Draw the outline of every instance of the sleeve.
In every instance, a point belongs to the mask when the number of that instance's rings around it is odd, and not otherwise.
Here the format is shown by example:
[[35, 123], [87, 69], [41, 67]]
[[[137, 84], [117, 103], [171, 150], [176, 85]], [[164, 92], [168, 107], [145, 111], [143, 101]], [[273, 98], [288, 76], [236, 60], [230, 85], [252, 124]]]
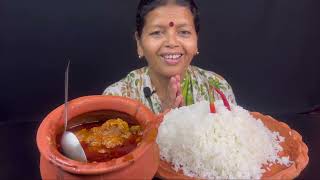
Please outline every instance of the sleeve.
[[103, 91], [103, 95], [120, 96], [127, 96], [126, 89], [127, 85], [126, 84], [125, 79], [123, 79], [109, 86]]
[[225, 93], [225, 95], [228, 101], [232, 103], [233, 104], [237, 105], [236, 99], [234, 94], [232, 88], [226, 80], [225, 82], [227, 87], [224, 93]]
[[[236, 105], [237, 104], [236, 101], [235, 96], [232, 89], [231, 85], [221, 76], [213, 72], [208, 71], [210, 72], [206, 74], [210, 85], [213, 85], [221, 90], [224, 94], [229, 102]], [[219, 98], [220, 100], [220, 97]]]

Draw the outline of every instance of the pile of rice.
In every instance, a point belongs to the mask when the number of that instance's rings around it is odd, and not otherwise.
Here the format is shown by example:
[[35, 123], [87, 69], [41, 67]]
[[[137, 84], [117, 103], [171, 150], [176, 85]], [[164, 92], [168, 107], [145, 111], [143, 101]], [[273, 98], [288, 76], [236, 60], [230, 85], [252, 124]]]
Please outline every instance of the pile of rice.
[[257, 120], [250, 115], [248, 111], [239, 106], [231, 105], [231, 112], [224, 107], [222, 100], [215, 103], [217, 113], [210, 113], [208, 101], [203, 101], [190, 106], [174, 109], [165, 115], [164, 119], [160, 126], [157, 138], [157, 142], [160, 148], [160, 153], [161, 159], [171, 163], [176, 171], [182, 170], [185, 175], [193, 177], [211, 179], [259, 179], [265, 171], [262, 167], [263, 164], [271, 166], [272, 163], [277, 163], [288, 166], [293, 162], [287, 157], [280, 157], [276, 154], [283, 149], [279, 144], [285, 140], [278, 132], [272, 132], [264, 126], [261, 120]]

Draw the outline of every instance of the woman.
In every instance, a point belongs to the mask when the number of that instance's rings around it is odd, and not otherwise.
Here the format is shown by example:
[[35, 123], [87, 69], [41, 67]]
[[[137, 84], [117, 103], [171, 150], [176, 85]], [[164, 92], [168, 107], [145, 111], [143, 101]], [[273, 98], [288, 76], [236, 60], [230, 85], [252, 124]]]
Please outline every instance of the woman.
[[193, 0], [141, 0], [138, 6], [136, 18], [136, 29], [135, 36], [137, 44], [137, 51], [139, 58], [147, 61], [148, 66], [132, 71], [123, 79], [106, 88], [103, 94], [108, 95], [126, 96], [140, 101], [156, 113], [159, 113], [169, 109], [192, 104], [197, 101], [206, 100], [212, 101], [213, 98], [219, 99], [220, 97], [216, 94], [212, 95], [211, 87], [215, 86], [223, 92], [231, 103], [236, 103], [234, 95], [230, 86], [222, 77], [212, 72], [190, 65], [194, 56], [199, 54], [197, 42], [199, 30], [199, 15], [197, 6]]

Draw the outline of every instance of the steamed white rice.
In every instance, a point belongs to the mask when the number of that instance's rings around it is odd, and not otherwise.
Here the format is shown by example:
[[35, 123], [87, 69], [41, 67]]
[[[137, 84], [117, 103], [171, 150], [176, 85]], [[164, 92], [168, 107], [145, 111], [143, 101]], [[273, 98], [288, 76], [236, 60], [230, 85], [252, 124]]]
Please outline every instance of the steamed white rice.
[[272, 132], [264, 126], [262, 122], [253, 118], [248, 112], [239, 106], [231, 105], [231, 112], [224, 107], [222, 100], [215, 103], [217, 113], [210, 113], [208, 101], [203, 101], [193, 105], [172, 110], [165, 115], [164, 119], [159, 128], [157, 139], [160, 149], [160, 153], [161, 159], [172, 163], [177, 172], [180, 168], [185, 175], [194, 177], [210, 179], [259, 179], [265, 171], [262, 167], [263, 164], [278, 163], [288, 166], [292, 163], [288, 157], [278, 157], [277, 154], [283, 148], [278, 144], [286, 139], [277, 132]]

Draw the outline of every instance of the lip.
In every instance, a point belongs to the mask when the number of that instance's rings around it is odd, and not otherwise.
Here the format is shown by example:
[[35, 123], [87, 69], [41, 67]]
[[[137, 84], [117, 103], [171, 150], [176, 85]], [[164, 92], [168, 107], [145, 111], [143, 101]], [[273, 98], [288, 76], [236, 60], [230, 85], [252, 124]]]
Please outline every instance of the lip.
[[[171, 65], [175, 65], [179, 63], [182, 59], [184, 55], [183, 53], [162, 53], [160, 56], [161, 60], [163, 60], [166, 64]], [[180, 56], [176, 58], [167, 58], [164, 56], [169, 56], [167, 55]]]

